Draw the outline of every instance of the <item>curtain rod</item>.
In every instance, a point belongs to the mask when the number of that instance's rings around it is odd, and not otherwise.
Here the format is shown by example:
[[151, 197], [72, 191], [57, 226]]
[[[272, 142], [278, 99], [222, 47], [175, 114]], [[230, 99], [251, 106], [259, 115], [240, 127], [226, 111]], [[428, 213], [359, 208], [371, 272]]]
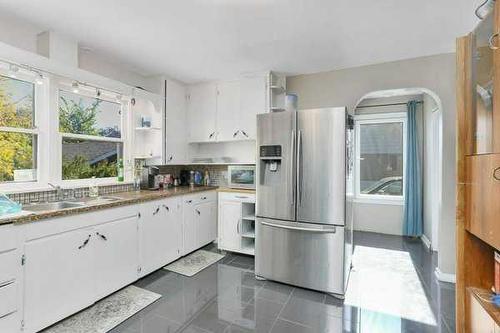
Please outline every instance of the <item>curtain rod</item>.
[[[406, 101], [405, 103], [401, 103], [383, 104], [371, 105], [361, 106], [357, 106], [356, 109], [361, 108], [379, 107], [392, 106], [403, 105], [407, 105]], [[416, 101], [417, 104], [421, 104], [424, 102], [422, 101]]]

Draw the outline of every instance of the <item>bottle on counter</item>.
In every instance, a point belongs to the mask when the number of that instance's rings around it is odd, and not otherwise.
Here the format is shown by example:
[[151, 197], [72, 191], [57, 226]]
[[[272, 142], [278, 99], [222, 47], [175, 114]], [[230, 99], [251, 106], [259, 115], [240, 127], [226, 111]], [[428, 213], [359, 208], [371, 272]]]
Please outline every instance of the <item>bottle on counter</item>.
[[190, 186], [194, 186], [195, 184], [195, 171], [191, 170], [190, 173], [189, 180], [189, 184]]
[[117, 176], [119, 182], [123, 182], [124, 180], [124, 167], [123, 160], [121, 157], [118, 161], [117, 166], [117, 170], [118, 178]]
[[206, 186], [210, 186], [210, 175], [208, 170], [205, 170], [204, 175], [204, 185]]

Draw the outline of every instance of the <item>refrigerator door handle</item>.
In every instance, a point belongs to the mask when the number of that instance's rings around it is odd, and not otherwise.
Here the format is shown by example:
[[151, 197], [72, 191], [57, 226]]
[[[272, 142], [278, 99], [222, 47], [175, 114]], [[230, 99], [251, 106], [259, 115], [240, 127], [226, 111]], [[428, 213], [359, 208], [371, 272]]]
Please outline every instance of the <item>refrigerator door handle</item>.
[[260, 223], [263, 225], [271, 227], [287, 229], [300, 231], [304, 231], [318, 233], [336, 233], [336, 229], [334, 226], [330, 228], [326, 229], [321, 228], [310, 228], [295, 226], [291, 226], [280, 224], [275, 224], [267, 222], [261, 221]]
[[[291, 205], [294, 206], [295, 204], [296, 192], [296, 188], [294, 180], [294, 159], [292, 158], [290, 160], [290, 169], [291, 181], [290, 183], [292, 196]], [[292, 130], [291, 135], [291, 150], [292, 152], [291, 157], [295, 153], [295, 149], [296, 135], [295, 130]]]
[[302, 154], [302, 131], [298, 130], [297, 155], [297, 177], [298, 197], [298, 202], [299, 206], [301, 205], [302, 201], [302, 176], [301, 172]]

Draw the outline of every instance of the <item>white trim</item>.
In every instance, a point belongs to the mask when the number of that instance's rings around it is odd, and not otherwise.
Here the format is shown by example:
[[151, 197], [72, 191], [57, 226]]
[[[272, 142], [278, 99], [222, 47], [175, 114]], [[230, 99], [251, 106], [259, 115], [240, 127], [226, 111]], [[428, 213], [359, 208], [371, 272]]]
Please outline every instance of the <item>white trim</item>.
[[60, 133], [63, 138], [71, 138], [90, 141], [96, 141], [111, 142], [122, 143], [125, 141], [121, 138], [107, 137], [90, 135], [78, 134], [68, 133], [62, 132]]
[[435, 272], [434, 272], [437, 279], [442, 282], [452, 283], [455, 284], [456, 282], [456, 275], [454, 274], [444, 273], [438, 268], [440, 267], [436, 267]]
[[427, 248], [429, 251], [433, 251], [432, 247], [431, 242], [425, 234], [422, 234], [421, 239], [423, 243]]
[[32, 134], [37, 135], [39, 132], [37, 128], [25, 128], [7, 127], [0, 127], [0, 132], [20, 133], [25, 134]]
[[[407, 122], [407, 115], [403, 112], [397, 112], [399, 113], [379, 114], [374, 114], [358, 115], [354, 117], [355, 121], [355, 150], [354, 181], [355, 201], [360, 202], [378, 204], [391, 204], [395, 205], [400, 203], [404, 204], [404, 192], [406, 180], [406, 144]], [[361, 159], [360, 154], [360, 125], [371, 124], [385, 124], [387, 123], [402, 123], [403, 129], [402, 137], [403, 153], [403, 196], [368, 195], [360, 193], [360, 163]]]

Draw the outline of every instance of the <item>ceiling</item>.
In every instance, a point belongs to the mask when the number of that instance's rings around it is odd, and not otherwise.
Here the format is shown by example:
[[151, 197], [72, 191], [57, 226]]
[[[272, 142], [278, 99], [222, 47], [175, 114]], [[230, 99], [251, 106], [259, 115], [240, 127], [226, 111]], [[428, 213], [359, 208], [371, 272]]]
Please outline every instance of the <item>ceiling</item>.
[[273, 70], [290, 74], [310, 73], [450, 52], [454, 51], [456, 37], [470, 31], [474, 23], [473, 8], [479, 1], [459, 0], [255, 0], [87, 0], [78, 2], [65, 0], [0, 0], [0, 13], [7, 15], [13, 15], [45, 29], [65, 34], [101, 55], [129, 65], [144, 75], [164, 74], [187, 83], [217, 79], [236, 78], [242, 73]]

